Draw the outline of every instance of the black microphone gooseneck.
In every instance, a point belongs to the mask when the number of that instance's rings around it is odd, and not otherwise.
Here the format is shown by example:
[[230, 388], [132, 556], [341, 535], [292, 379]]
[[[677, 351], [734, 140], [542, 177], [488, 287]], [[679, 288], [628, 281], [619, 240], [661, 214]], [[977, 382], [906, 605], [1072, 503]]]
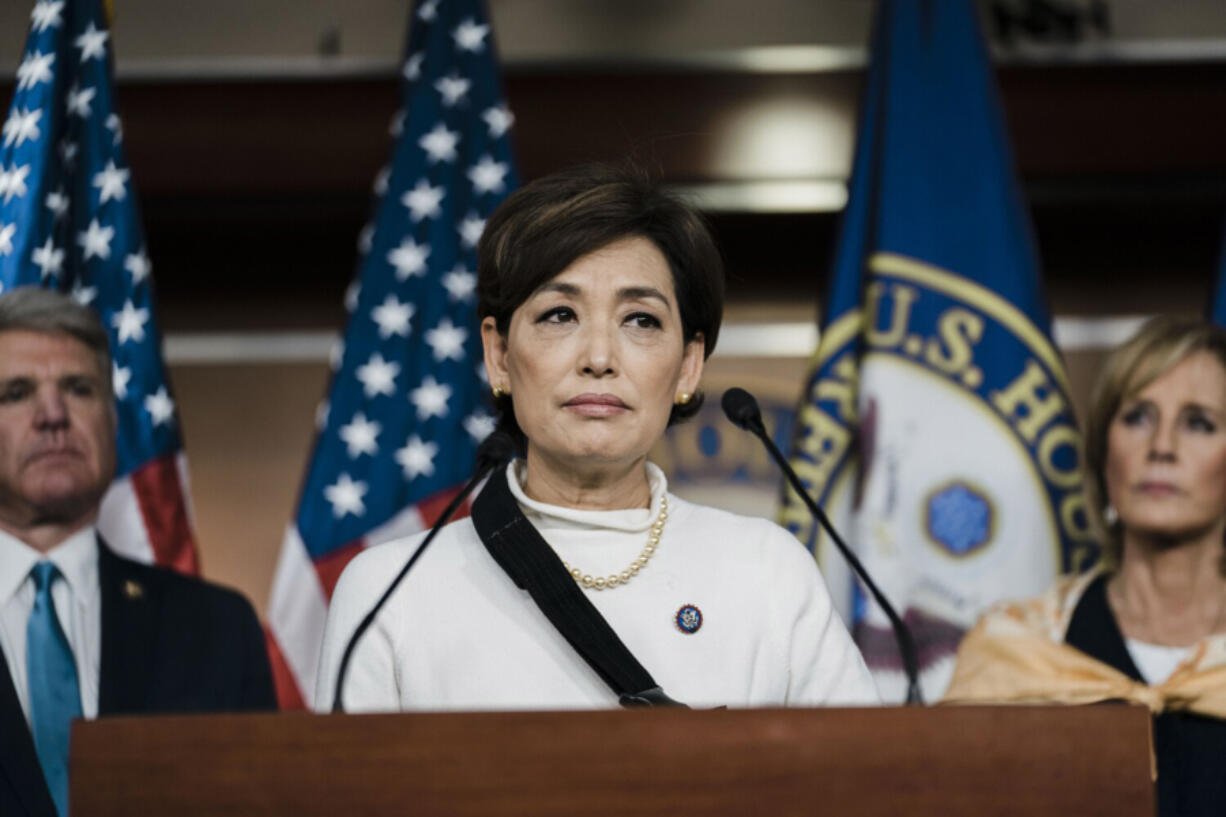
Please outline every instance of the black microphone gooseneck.
[[836, 545], [849, 565], [864, 584], [890, 621], [899, 648], [908, 682], [906, 703], [916, 705], [923, 704], [919, 685], [917, 653], [912, 633], [874, 582], [856, 555], [843, 540], [820, 507], [810, 496], [795, 472], [766, 432], [757, 401], [748, 391], [736, 386], [724, 392], [721, 402], [724, 413], [732, 423], [750, 432], [760, 439], [783, 471], [789, 482]]
[[474, 475], [464, 487], [447, 505], [431, 530], [419, 545], [382, 595], [356, 628], [347, 643], [339, 666], [331, 711], [335, 713], [343, 712], [342, 697], [343, 687], [349, 663], [357, 643], [360, 638], [373, 622], [377, 614], [431, 542], [479, 482], [495, 468], [507, 462], [514, 452], [514, 443], [509, 434], [501, 430], [495, 430], [483, 441], [476, 454]]

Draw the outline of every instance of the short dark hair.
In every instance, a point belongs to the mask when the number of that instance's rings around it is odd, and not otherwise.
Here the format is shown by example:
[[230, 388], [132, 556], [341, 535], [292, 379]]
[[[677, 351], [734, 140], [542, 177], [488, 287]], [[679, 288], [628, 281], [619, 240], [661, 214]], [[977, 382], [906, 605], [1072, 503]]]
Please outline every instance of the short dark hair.
[[71, 297], [56, 291], [36, 286], [22, 286], [0, 294], [0, 332], [21, 330], [39, 333], [68, 335], [85, 345], [93, 354], [98, 365], [103, 388], [108, 397], [113, 397], [111, 359], [108, 334], [99, 317], [93, 310], [79, 303]]
[[[648, 174], [635, 166], [581, 165], [540, 178], [514, 192], [491, 214], [478, 245], [478, 311], [480, 318], [493, 317], [499, 333], [506, 336], [513, 313], [543, 285], [580, 258], [624, 238], [641, 237], [651, 241], [668, 262], [679, 308], [684, 342], [688, 344], [702, 334], [705, 358], [715, 349], [722, 317], [725, 283], [723, 261], [707, 223], [695, 209], [660, 187]], [[509, 395], [494, 400], [501, 414], [500, 427], [511, 432], [522, 445], [523, 436], [515, 420]], [[685, 405], [674, 406], [668, 424], [691, 417], [699, 410], [703, 397], [699, 392]]]

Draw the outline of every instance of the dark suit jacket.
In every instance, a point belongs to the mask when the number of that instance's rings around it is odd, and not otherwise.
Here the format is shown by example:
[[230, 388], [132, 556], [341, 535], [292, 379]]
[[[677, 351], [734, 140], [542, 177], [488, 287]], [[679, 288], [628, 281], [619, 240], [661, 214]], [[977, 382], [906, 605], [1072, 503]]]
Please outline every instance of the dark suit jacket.
[[[1157, 761], [1157, 812], [1160, 817], [1206, 817], [1226, 813], [1226, 721], [1185, 712], [1171, 711], [1154, 718], [1154, 749]], [[1105, 592], [1109, 576], [1105, 574], [1089, 585], [1075, 609], [1066, 634], [1066, 643], [1114, 667], [1140, 683], [1146, 682], [1128, 652], [1124, 637], [1111, 611]]]
[[[161, 568], [148, 566], [118, 556], [99, 543], [99, 572], [102, 620], [98, 716], [144, 713], [210, 712], [276, 709], [276, 703], [263, 633], [251, 605], [238, 593]], [[0, 816], [56, 817], [56, 812], [38, 762], [32, 738], [4, 660], [0, 659]]]

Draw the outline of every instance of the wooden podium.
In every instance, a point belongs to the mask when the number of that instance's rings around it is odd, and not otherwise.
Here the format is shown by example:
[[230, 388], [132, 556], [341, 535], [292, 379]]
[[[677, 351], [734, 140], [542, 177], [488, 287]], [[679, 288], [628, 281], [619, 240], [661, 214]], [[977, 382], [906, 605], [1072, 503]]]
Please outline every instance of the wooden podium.
[[673, 710], [558, 713], [423, 714], [318, 716], [303, 714], [119, 718], [77, 723], [72, 736], [70, 803], [73, 817], [112, 815], [568, 815], [892, 815], [1153, 816], [1154, 806], [1150, 753], [1150, 716], [1146, 710], [1120, 704], [1088, 707], [980, 707], [695, 711]]

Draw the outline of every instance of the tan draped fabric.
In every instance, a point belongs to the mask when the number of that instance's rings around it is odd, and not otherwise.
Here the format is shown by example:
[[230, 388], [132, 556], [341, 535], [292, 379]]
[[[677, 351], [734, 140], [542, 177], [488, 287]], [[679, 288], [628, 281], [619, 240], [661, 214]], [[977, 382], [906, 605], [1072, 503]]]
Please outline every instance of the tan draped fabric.
[[1087, 586], [1099, 575], [1095, 573], [1061, 579], [1045, 595], [1027, 601], [1002, 603], [990, 609], [964, 639], [958, 652], [954, 675], [941, 703], [990, 703], [1023, 704], [1046, 703], [1083, 704], [1119, 699], [1145, 705], [1156, 714], [1166, 711], [1186, 711], [1226, 719], [1226, 635], [1214, 635], [1199, 642], [1165, 682], [1152, 686], [1137, 682], [1120, 671], [1063, 643], [1070, 619]]

